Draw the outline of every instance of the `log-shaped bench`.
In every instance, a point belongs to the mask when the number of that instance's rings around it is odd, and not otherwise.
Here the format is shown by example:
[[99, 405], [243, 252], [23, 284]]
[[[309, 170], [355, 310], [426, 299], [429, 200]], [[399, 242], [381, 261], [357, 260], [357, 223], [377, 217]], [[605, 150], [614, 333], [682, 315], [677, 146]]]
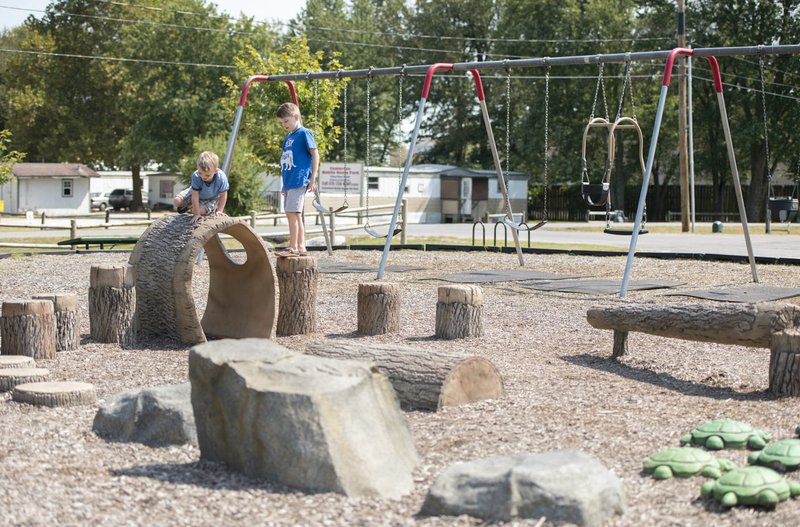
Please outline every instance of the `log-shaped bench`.
[[307, 354], [331, 358], [369, 361], [386, 375], [394, 388], [402, 407], [436, 411], [444, 407], [463, 405], [482, 400], [501, 398], [504, 394], [503, 380], [495, 365], [483, 357], [429, 350], [398, 345], [375, 343], [363, 344], [350, 341], [326, 340], [310, 344], [306, 349]]
[[[225, 216], [206, 217], [196, 224], [190, 223], [191, 215], [169, 215], [155, 222], [143, 233], [133, 250], [129, 262], [134, 269], [137, 300], [135, 318], [139, 334], [163, 337], [190, 344], [204, 342], [210, 337], [219, 338], [272, 337], [275, 320], [275, 282], [266, 247], [257, 233], [242, 221]], [[200, 322], [192, 293], [192, 277], [197, 256], [204, 248], [209, 266], [209, 287], [207, 304]], [[239, 241], [246, 253], [246, 262], [239, 263], [230, 259], [219, 236], [223, 232]]]
[[[594, 328], [613, 330], [613, 358], [619, 358], [627, 352], [627, 338], [629, 332], [641, 332], [659, 336], [689, 340], [754, 347], [771, 348], [770, 392], [783, 395], [800, 395], [788, 392], [786, 386], [793, 386], [792, 391], [800, 391], [800, 368], [795, 368], [792, 364], [800, 364], [800, 360], [788, 359], [783, 354], [788, 353], [791, 359], [800, 349], [796, 342], [794, 328], [800, 327], [800, 306], [776, 301], [752, 304], [733, 303], [729, 304], [642, 304], [632, 303], [596, 308], [587, 310], [587, 320]], [[787, 372], [778, 372], [779, 365], [786, 365]]]

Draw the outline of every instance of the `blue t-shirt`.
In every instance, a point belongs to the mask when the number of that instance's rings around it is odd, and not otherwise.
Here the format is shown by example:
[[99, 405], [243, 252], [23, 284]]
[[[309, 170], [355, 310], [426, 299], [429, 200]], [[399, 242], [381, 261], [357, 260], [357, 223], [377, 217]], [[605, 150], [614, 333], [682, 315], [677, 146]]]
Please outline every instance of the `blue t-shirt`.
[[210, 181], [207, 182], [202, 179], [197, 171], [194, 172], [191, 179], [191, 189], [199, 191], [199, 200], [208, 200], [218, 198], [219, 194], [229, 190], [229, 183], [227, 177], [223, 171], [218, 169]]
[[283, 190], [288, 190], [309, 185], [312, 172], [312, 159], [311, 150], [317, 148], [315, 140], [310, 130], [304, 127], [299, 127], [287, 135], [283, 141], [282, 150], [283, 150], [280, 162], [282, 176]]

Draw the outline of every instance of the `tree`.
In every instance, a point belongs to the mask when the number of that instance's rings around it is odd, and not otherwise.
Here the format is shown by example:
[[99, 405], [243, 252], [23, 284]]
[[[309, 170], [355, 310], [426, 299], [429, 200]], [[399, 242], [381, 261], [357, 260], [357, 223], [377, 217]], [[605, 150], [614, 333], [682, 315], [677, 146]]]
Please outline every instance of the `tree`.
[[[308, 0], [302, 13], [293, 25], [292, 32], [296, 35], [305, 34], [311, 50], [324, 53], [332, 48], [342, 50], [334, 56], [347, 69], [367, 69], [371, 67], [398, 66], [408, 61], [402, 35], [407, 24], [408, 8], [404, 0], [355, 0], [348, 2], [337, 0]], [[398, 110], [398, 79], [390, 77], [376, 77], [370, 81], [370, 163], [387, 163], [390, 152], [397, 144], [400, 121]], [[366, 155], [366, 78], [357, 78], [348, 83], [348, 155], [350, 159], [364, 159]], [[342, 141], [333, 145], [331, 157], [341, 160], [344, 156]], [[343, 110], [334, 114], [334, 124], [340, 128], [344, 126]], [[411, 104], [405, 104], [400, 113], [403, 117], [407, 117]]]
[[115, 24], [108, 19], [113, 8], [111, 4], [77, 0], [51, 2], [41, 20], [28, 18], [20, 48], [34, 52], [54, 53], [58, 55], [17, 55], [6, 62], [3, 80], [7, 96], [3, 111], [8, 127], [13, 133], [16, 147], [27, 152], [29, 158], [39, 161], [69, 161], [93, 164], [113, 160], [116, 155], [116, 138], [122, 126], [120, 108], [114, 101], [121, 88], [121, 83], [112, 73], [116, 66], [106, 61], [81, 58], [109, 54], [115, 40]]
[[203, 0], [174, 0], [167, 2], [150, 0], [149, 4], [163, 9], [142, 11], [143, 2], [122, 7], [123, 17], [148, 22], [122, 25], [119, 31], [120, 53], [125, 56], [140, 57], [148, 62], [126, 62], [123, 66], [124, 89], [120, 94], [120, 104], [124, 109], [127, 124], [119, 140], [119, 162], [132, 168], [135, 201], [140, 197], [137, 187], [141, 185], [140, 167], [155, 163], [166, 169], [175, 169], [182, 158], [196, 156], [192, 149], [196, 137], [214, 136], [224, 131], [228, 122], [219, 101], [227, 93], [222, 77], [238, 52], [248, 45], [268, 50], [276, 36], [268, 27], [246, 19], [233, 24], [226, 16], [219, 16], [215, 8]]
[[[223, 78], [228, 94], [222, 104], [231, 123], [241, 95], [241, 84], [252, 75], [276, 75], [326, 69], [339, 69], [341, 65], [334, 57], [323, 63], [323, 52], [312, 53], [304, 36], [291, 39], [284, 47], [265, 56], [250, 46], [236, 60], [237, 76]], [[248, 138], [254, 154], [264, 160], [264, 165], [277, 171], [285, 132], [273, 114], [280, 104], [290, 100], [287, 85], [277, 82], [263, 82], [252, 88], [249, 93], [239, 132], [241, 136]], [[316, 82], [316, 99], [314, 95], [315, 82], [294, 82], [300, 106], [303, 124], [314, 133], [320, 155], [324, 159], [341, 133], [341, 129], [333, 124], [333, 112], [338, 107], [342, 81], [325, 80]]]
[[24, 154], [17, 151], [9, 151], [8, 144], [10, 141], [11, 133], [7, 130], [0, 130], [0, 185], [4, 184], [9, 180], [14, 164], [20, 162], [24, 159]]

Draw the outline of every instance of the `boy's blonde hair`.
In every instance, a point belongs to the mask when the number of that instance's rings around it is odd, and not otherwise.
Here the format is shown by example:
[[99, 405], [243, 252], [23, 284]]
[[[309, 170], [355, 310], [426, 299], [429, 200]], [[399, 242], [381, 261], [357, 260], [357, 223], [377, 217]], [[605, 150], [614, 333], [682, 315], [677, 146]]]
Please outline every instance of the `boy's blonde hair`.
[[299, 115], [299, 110], [298, 106], [291, 102], [287, 102], [280, 105], [276, 111], [275, 116], [278, 118], [283, 118], [295, 115]]
[[207, 171], [215, 171], [219, 166], [219, 160], [218, 156], [214, 152], [208, 151], [204, 151], [198, 156], [197, 161], [197, 166], [201, 169]]

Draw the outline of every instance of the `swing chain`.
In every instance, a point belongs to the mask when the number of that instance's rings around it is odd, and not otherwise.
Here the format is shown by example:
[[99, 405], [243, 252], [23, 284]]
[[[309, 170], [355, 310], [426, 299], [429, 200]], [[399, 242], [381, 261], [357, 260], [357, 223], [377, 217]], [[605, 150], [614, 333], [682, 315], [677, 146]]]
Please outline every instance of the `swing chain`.
[[543, 221], [548, 221], [548, 189], [549, 185], [548, 176], [549, 164], [548, 166], [549, 143], [549, 110], [550, 88], [550, 73], [551, 67], [547, 63], [545, 73], [545, 119], [544, 142], [544, 177], [543, 216]]
[[631, 62], [628, 60], [626, 64], [623, 81], [623, 85], [621, 91], [616, 115], [615, 120], [618, 120], [622, 115], [623, 108], [624, 104], [624, 99], [627, 87], [629, 82], [631, 69]]
[[591, 113], [590, 117], [590, 121], [595, 118], [595, 112], [598, 95], [602, 90], [603, 101], [603, 105], [605, 110], [605, 118], [608, 122], [609, 118], [608, 107], [605, 90], [603, 73], [604, 67], [604, 63], [600, 62], [598, 64], [598, 78], [595, 91], [593, 100]]
[[511, 74], [510, 69], [506, 69], [506, 108], [505, 145], [505, 165], [506, 163], [504, 178], [504, 184], [507, 185], [508, 177], [510, 170], [510, 123], [511, 119], [510, 116], [511, 112], [510, 108], [511, 104]]
[[765, 154], [765, 159], [768, 184], [768, 190], [771, 196], [773, 196], [773, 191], [772, 187], [773, 177], [770, 168], [770, 153], [768, 137], [767, 111], [766, 107], [765, 84], [764, 72], [765, 68], [764, 61], [764, 57], [763, 53], [759, 55], [759, 68], [760, 72], [761, 94], [762, 110], [764, 134]]
[[[349, 206], [347, 196], [347, 192], [349, 184], [348, 153], [348, 135], [347, 131], [348, 127], [347, 113], [348, 109], [347, 94], [347, 87], [348, 85], [346, 77], [343, 82], [343, 148], [344, 174], [344, 193], [343, 206]], [[342, 73], [340, 69], [338, 73]]]
[[314, 125], [315, 133], [319, 135], [320, 129], [318, 118], [318, 82], [319, 82], [316, 78], [313, 82], [313, 88], [314, 110]]
[[371, 83], [373, 66], [370, 66], [366, 85], [366, 110], [365, 114], [366, 120], [366, 137], [365, 160], [365, 176], [366, 191], [365, 193], [366, 201], [365, 228], [369, 227], [369, 179], [370, 151], [370, 129]]

